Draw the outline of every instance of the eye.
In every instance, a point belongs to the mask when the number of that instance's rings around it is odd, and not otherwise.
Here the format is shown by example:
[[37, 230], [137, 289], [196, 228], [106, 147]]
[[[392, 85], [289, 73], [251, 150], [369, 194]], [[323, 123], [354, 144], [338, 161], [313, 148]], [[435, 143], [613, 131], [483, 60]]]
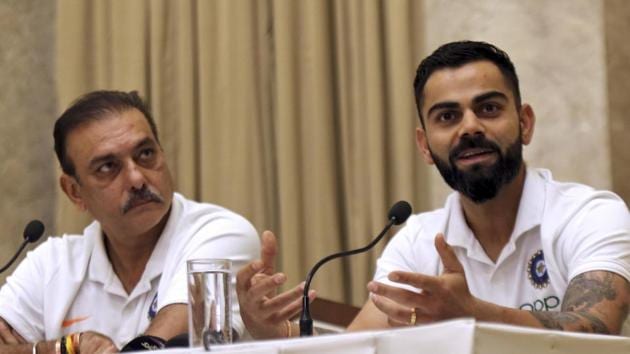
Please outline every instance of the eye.
[[140, 151], [139, 156], [140, 159], [145, 160], [152, 158], [155, 154], [155, 150], [152, 148], [145, 148]]
[[111, 162], [106, 162], [102, 164], [97, 167], [96, 172], [100, 174], [109, 174], [113, 172], [116, 168], [116, 164], [115, 163], [110, 161]]
[[135, 160], [137, 163], [144, 167], [149, 167], [156, 163], [158, 154], [155, 147], [144, 147], [139, 150], [136, 155]]
[[481, 116], [492, 117], [493, 117], [499, 114], [501, 110], [501, 106], [495, 103], [491, 102], [487, 102], [480, 105], [477, 111], [477, 114]]
[[443, 122], [445, 123], [450, 122], [456, 119], [457, 117], [457, 115], [455, 111], [443, 111], [438, 114], [436, 118], [438, 122]]

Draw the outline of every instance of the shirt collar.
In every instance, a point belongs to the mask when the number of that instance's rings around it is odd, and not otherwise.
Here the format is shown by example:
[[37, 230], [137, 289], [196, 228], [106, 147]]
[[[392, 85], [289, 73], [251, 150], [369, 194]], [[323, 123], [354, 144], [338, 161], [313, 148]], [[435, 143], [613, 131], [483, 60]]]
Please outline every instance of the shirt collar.
[[472, 231], [467, 225], [461, 204], [461, 196], [457, 191], [448, 197], [444, 208], [449, 212], [446, 231], [445, 229], [445, 239], [449, 245], [463, 248], [468, 252], [476, 253], [476, 248], [480, 248], [479, 244], [476, 240]]
[[525, 181], [513, 232], [511, 238], [514, 242], [521, 235], [530, 230], [540, 225], [542, 221], [546, 193], [544, 179], [535, 169], [527, 169]]
[[89, 251], [91, 255], [89, 261], [88, 276], [90, 280], [102, 283], [107, 291], [121, 295], [126, 296], [119, 281], [116, 277], [110, 262], [108, 258], [104, 243], [102, 229], [100, 223], [96, 221], [94, 221], [84, 229], [83, 237], [85, 237], [87, 251]]
[[[544, 178], [534, 169], [527, 169], [525, 180], [515, 224], [510, 240], [506, 246], [508, 248], [514, 248], [516, 240], [522, 235], [528, 231], [540, 225], [544, 208], [545, 192]], [[448, 197], [445, 206], [445, 208], [449, 213], [445, 238], [450, 245], [464, 248], [470, 254], [485, 254], [480, 244], [476, 240], [472, 232], [466, 222], [461, 204], [461, 197], [459, 193], [455, 192]]]
[[175, 193], [172, 202], [169, 218], [159, 239], [147, 263], [145, 270], [137, 288], [142, 284], [148, 291], [150, 288], [150, 282], [162, 274], [167, 257], [171, 242], [179, 227], [179, 220], [181, 220], [182, 206], [181, 196]]
[[[103, 232], [99, 222], [95, 221], [84, 229], [84, 236], [88, 242], [86, 242], [86, 251], [91, 253], [88, 273], [90, 280], [100, 282], [104, 284], [105, 289], [109, 292], [123, 296], [128, 296], [122, 287], [120, 281], [115, 274], [106, 252]], [[133, 297], [134, 295], [143, 293], [151, 289], [151, 281], [161, 275], [170, 243], [177, 227], [177, 223], [182, 207], [181, 196], [175, 192], [172, 203], [169, 218], [161, 235], [151, 255], [140, 280], [132, 292], [129, 296]]]

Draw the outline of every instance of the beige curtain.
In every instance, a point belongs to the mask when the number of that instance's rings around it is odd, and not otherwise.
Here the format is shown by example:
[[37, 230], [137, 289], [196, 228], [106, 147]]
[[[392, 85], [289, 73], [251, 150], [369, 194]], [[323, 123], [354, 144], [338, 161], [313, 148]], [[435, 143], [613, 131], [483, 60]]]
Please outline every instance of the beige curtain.
[[[411, 85], [423, 46], [420, 2], [411, 0], [183, 0], [88, 1], [57, 0], [57, 77], [60, 111], [80, 94], [95, 89], [139, 90], [151, 104], [178, 190], [190, 198], [224, 205], [248, 217], [260, 232], [269, 228], [279, 235], [281, 251], [278, 267], [288, 274], [291, 286], [300, 282], [317, 259], [334, 252], [366, 245], [383, 226], [389, 206], [398, 199], [408, 199], [417, 211], [428, 207], [428, 172], [415, 151], [414, 130], [417, 124]], [[371, 277], [382, 246], [368, 254], [324, 266], [312, 285], [324, 297], [360, 305], [366, 298], [365, 284]], [[58, 232], [80, 231], [87, 221], [61, 196], [57, 210]]]

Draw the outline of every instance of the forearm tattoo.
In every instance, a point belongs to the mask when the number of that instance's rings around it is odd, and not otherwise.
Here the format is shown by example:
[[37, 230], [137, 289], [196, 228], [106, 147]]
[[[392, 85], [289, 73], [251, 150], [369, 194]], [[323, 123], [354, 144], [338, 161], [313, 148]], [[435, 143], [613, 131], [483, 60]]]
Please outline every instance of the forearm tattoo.
[[[602, 319], [604, 314], [598, 311], [593, 311], [595, 306], [599, 305], [604, 302], [616, 301], [619, 295], [614, 285], [614, 274], [607, 272], [591, 272], [579, 275], [572, 280], [567, 288], [562, 304], [561, 312], [551, 312], [533, 311], [532, 314], [545, 328], [608, 334], [612, 332], [608, 326]], [[620, 326], [628, 313], [628, 306], [627, 302], [623, 302], [618, 311], [619, 315], [618, 319]], [[630, 288], [629, 282], [625, 282], [626, 289]]]

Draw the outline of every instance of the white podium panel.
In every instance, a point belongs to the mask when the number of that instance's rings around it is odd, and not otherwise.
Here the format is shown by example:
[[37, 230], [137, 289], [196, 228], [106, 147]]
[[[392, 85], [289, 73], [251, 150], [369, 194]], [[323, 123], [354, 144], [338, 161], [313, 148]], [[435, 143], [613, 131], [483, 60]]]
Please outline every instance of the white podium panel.
[[[581, 354], [630, 354], [630, 338], [615, 336], [596, 335], [543, 330], [497, 324], [478, 322], [471, 319], [462, 319], [422, 326], [382, 331], [335, 334], [304, 338], [250, 342], [213, 347], [211, 352], [230, 354], [313, 354], [317, 353], [372, 354], [535, 354], [556, 354], [560, 353]], [[163, 350], [155, 353], [173, 354], [194, 353], [203, 353], [202, 348]]]
[[474, 320], [459, 320], [445, 322], [422, 326], [375, 333], [376, 339], [377, 353], [421, 354], [426, 353], [454, 354], [473, 353], [475, 326]]
[[601, 354], [615, 354], [630, 353], [630, 338], [625, 337], [542, 330], [520, 327], [477, 322], [475, 326], [475, 343], [473, 353], [494, 354], [538, 354], [542, 353]]

